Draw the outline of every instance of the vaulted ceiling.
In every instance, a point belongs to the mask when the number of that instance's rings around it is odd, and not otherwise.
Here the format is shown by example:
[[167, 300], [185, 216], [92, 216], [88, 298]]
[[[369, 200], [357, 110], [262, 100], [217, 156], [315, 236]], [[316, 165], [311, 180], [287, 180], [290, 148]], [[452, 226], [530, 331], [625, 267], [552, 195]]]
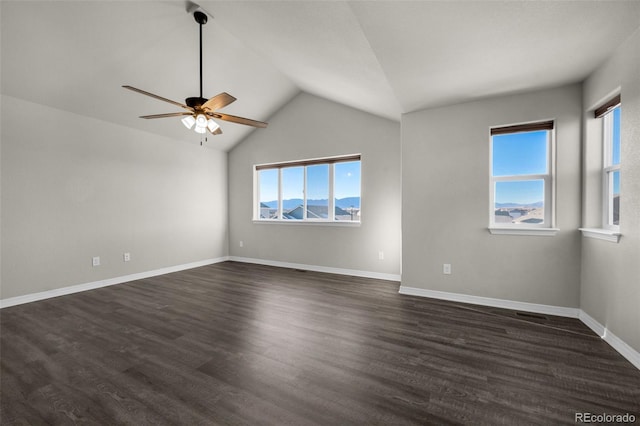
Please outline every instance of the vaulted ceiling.
[[[401, 114], [425, 108], [581, 81], [612, 53], [614, 49], [640, 27], [640, 1], [240, 1], [199, 1], [199, 5], [214, 16], [203, 28], [204, 56], [204, 97], [210, 97], [225, 90], [239, 99], [222, 111], [265, 121], [301, 90], [390, 119], [400, 120]], [[185, 141], [199, 142], [200, 136], [183, 128], [178, 119], [142, 120], [139, 115], [177, 111], [170, 105], [120, 88], [125, 83], [181, 102], [188, 96], [198, 96], [198, 26], [187, 12], [188, 1], [151, 2], [147, 1], [1, 1], [1, 89], [3, 94]], [[209, 138], [209, 145], [228, 151], [254, 129], [231, 123], [222, 123], [224, 134]]]

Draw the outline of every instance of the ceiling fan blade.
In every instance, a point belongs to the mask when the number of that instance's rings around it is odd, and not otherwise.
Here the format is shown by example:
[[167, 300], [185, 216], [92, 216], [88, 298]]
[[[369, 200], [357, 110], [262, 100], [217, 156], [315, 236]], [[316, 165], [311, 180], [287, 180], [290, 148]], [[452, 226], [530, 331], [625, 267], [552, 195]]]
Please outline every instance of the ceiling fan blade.
[[138, 118], [151, 119], [160, 118], [164, 118], [180, 116], [184, 116], [193, 115], [193, 113], [189, 112], [176, 112], [174, 113], [170, 113], [158, 114], [141, 116]]
[[184, 104], [159, 96], [143, 90], [127, 85], [123, 85], [122, 87], [133, 91], [144, 95], [152, 97], [156, 99], [176, 105], [189, 110], [193, 111], [194, 110], [190, 107]]
[[223, 92], [213, 97], [207, 101], [201, 107], [206, 110], [215, 111], [224, 107], [230, 104], [236, 100], [236, 98], [232, 96], [225, 92]]
[[269, 123], [254, 120], [246, 118], [218, 112], [207, 114], [216, 118], [227, 121], [240, 124], [247, 125], [260, 128], [266, 128]]
[[214, 135], [218, 135], [223, 133], [221, 128], [219, 126], [214, 132], [210, 132]]

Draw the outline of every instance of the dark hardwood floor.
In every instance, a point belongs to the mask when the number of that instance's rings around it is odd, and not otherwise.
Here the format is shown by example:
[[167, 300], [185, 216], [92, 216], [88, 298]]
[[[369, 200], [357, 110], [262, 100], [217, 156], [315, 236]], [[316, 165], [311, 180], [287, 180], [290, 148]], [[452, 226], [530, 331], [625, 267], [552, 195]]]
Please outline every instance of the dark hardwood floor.
[[351, 425], [462, 424], [479, 425], [575, 424], [575, 412], [618, 414], [633, 413], [640, 425], [640, 372], [578, 320], [555, 317], [542, 318], [523, 316], [512, 311], [399, 295], [398, 283], [230, 262], [218, 264], [0, 310], [1, 356], [1, 425], [79, 424], [182, 425]]

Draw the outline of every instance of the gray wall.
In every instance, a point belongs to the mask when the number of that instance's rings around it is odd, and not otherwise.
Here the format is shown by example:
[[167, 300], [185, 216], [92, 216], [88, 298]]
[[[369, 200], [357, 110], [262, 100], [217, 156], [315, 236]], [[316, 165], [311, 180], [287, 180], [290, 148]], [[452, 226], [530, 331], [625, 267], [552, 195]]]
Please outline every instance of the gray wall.
[[[227, 219], [226, 204], [227, 174], [225, 153], [165, 138], [2, 95], [1, 141], [2, 222], [1, 227], [2, 269], [0, 298], [7, 298], [208, 259], [227, 255]], [[102, 266], [91, 267], [92, 256], [101, 256]], [[125, 264], [122, 259], [123, 252], [131, 252], [132, 260]], [[28, 122], [32, 116], [38, 119], [38, 129]]]
[[[389, 274], [400, 274], [400, 220], [401, 216], [400, 157], [400, 124], [307, 94], [301, 93], [271, 118], [268, 129], [256, 131], [229, 153], [229, 195], [230, 255], [249, 258]], [[252, 222], [253, 178], [254, 164], [326, 157], [354, 153], [362, 153], [362, 225], [358, 227], [347, 227], [292, 224], [257, 224]], [[384, 251], [385, 260], [378, 260], [379, 250]], [[239, 241], [244, 241], [244, 247], [239, 247]]]
[[601, 142], [600, 129], [589, 115], [591, 109], [617, 89], [621, 87], [622, 106], [621, 127], [621, 208], [620, 229], [622, 236], [618, 244], [589, 238], [582, 238], [582, 276], [581, 307], [588, 314], [637, 351], [640, 351], [640, 29], [625, 43], [619, 47], [613, 56], [588, 78], [584, 85], [584, 107], [586, 119], [585, 134], [585, 201], [585, 226], [599, 227], [601, 221], [600, 198], [602, 184], [598, 172], [601, 159]]
[[[579, 307], [580, 239], [577, 229], [580, 224], [580, 184], [581, 92], [580, 84], [555, 89], [495, 98], [405, 114], [402, 120], [402, 249], [403, 257], [402, 286], [566, 307]], [[489, 127], [545, 119], [556, 119], [557, 173], [557, 226], [561, 230], [555, 237], [492, 235], [487, 230], [489, 219]], [[452, 263], [453, 275], [442, 275], [442, 263]]]

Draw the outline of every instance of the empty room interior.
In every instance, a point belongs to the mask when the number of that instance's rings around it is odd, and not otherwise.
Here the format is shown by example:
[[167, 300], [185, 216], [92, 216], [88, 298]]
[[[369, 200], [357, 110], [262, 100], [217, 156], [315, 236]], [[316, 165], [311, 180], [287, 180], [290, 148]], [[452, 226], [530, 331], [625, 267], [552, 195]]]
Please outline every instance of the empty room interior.
[[490, 425], [640, 423], [640, 1], [199, 1], [4, 1], [0, 1], [1, 89], [0, 424], [341, 425], [469, 424]]

